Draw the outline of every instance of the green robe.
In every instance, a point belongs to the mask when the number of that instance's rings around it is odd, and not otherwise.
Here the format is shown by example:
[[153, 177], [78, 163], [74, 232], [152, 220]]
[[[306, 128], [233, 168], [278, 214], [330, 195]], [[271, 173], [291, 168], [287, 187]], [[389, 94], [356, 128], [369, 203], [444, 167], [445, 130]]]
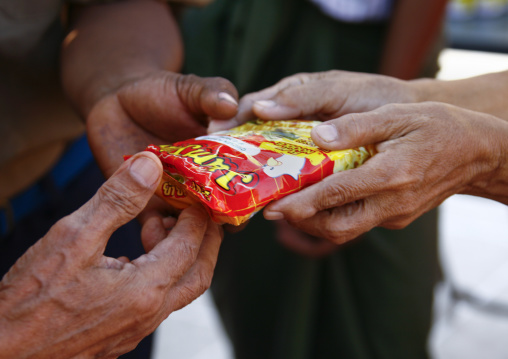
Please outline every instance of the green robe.
[[[433, 287], [439, 277], [436, 237], [436, 211], [423, 216], [404, 230], [394, 231], [376, 228], [361, 238], [341, 247], [336, 253], [321, 259], [310, 259], [291, 252], [277, 242], [273, 224], [256, 215], [245, 230], [235, 235], [227, 235], [222, 247], [212, 286], [212, 293], [226, 330], [234, 346], [236, 357], [242, 359], [310, 359], [333, 358], [360, 359], [418, 359], [427, 357], [427, 336], [430, 328]], [[203, 9], [189, 9], [181, 17], [185, 48], [185, 72], [205, 76], [222, 76], [233, 82], [242, 95], [271, 85], [286, 76], [299, 72], [311, 72], [335, 69], [376, 73], [387, 28], [386, 24], [345, 24], [329, 18], [307, 0], [218, 0]]]

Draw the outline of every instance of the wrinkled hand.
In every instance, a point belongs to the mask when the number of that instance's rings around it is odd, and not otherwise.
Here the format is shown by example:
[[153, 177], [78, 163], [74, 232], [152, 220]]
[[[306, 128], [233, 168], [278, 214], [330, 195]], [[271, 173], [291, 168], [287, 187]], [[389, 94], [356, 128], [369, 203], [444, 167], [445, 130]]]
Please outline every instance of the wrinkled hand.
[[[135, 153], [144, 149], [150, 144], [166, 144], [205, 134], [209, 118], [229, 118], [235, 115], [237, 108], [236, 99], [238, 95], [233, 85], [227, 80], [220, 78], [202, 78], [192, 75], [183, 75], [165, 71], [158, 71], [139, 79], [130, 81], [111, 94], [107, 95], [95, 104], [87, 117], [87, 127], [89, 142], [97, 162], [106, 176], [110, 176], [123, 161], [123, 156]], [[164, 237], [166, 228], [171, 227], [173, 210], [163, 201], [155, 196], [138, 218], [143, 225], [142, 237], [144, 246], [148, 250]]]
[[237, 91], [230, 82], [221, 78], [202, 78], [192, 75], [183, 75], [165, 71], [158, 71], [138, 79], [129, 81], [114, 92], [97, 101], [87, 116], [87, 129], [91, 148], [103, 171], [109, 176], [116, 170], [123, 160], [123, 156], [139, 152], [152, 143], [165, 144], [205, 134], [209, 118], [229, 118], [235, 115], [237, 110]]
[[310, 187], [268, 205], [264, 211], [265, 218], [274, 220], [285, 219], [298, 228], [310, 234], [328, 239], [339, 244], [348, 241], [377, 226], [393, 229], [403, 228], [425, 212], [437, 206], [448, 197], [456, 193], [485, 194], [488, 188], [496, 185], [494, 179], [497, 169], [502, 168], [503, 147], [508, 133], [506, 122], [492, 116], [440, 103], [429, 103], [388, 105], [371, 112], [346, 115], [313, 128], [312, 137], [315, 143], [324, 149], [345, 149], [367, 144], [377, 144], [378, 153], [358, 168], [337, 173]]
[[287, 248], [303, 256], [311, 258], [321, 258], [329, 255], [338, 249], [338, 245], [326, 239], [318, 237], [311, 236], [293, 227], [287, 221], [281, 220], [275, 222], [276, 226], [276, 237], [279, 242]]
[[173, 229], [148, 253], [131, 261], [126, 258], [110, 258], [103, 255], [106, 244], [113, 231], [133, 218], [140, 212], [154, 192], [162, 171], [160, 163], [156, 156], [147, 152], [136, 155], [120, 167], [91, 200], [75, 212], [56, 223], [49, 232], [23, 255], [0, 282], [0, 358], [114, 358], [134, 348], [141, 339], [153, 331], [172, 312], [191, 302], [209, 286], [222, 236], [219, 227], [210, 221], [208, 216], [202, 208], [195, 206], [183, 211]]
[[301, 73], [285, 78], [273, 86], [263, 90], [243, 96], [240, 101], [237, 115], [230, 120], [213, 121], [210, 125], [209, 132], [232, 128], [255, 118], [270, 120], [300, 119], [327, 120], [336, 118], [347, 113], [369, 111], [390, 103], [400, 103], [417, 102], [418, 90], [412, 81], [403, 81], [390, 77], [379, 75], [334, 70], [320, 73]]

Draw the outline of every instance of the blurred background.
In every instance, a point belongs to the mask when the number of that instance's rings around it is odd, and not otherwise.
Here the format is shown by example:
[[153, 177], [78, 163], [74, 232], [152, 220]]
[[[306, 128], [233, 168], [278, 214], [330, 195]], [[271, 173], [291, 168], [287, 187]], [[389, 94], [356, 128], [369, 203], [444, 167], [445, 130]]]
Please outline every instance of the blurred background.
[[[436, 288], [435, 313], [434, 327], [429, 340], [430, 351], [435, 359], [508, 359], [508, 266], [508, 206], [489, 200], [469, 196], [457, 195], [450, 198], [440, 206], [440, 221], [439, 226], [441, 255], [445, 281]], [[440, 58], [441, 69], [438, 78], [448, 80], [469, 77], [483, 73], [508, 70], [508, 0], [454, 0], [449, 3], [446, 30], [448, 47], [442, 52]], [[232, 350], [213, 305], [210, 294], [206, 293], [186, 308], [172, 314], [157, 330], [156, 335], [154, 359], [233, 359]]]

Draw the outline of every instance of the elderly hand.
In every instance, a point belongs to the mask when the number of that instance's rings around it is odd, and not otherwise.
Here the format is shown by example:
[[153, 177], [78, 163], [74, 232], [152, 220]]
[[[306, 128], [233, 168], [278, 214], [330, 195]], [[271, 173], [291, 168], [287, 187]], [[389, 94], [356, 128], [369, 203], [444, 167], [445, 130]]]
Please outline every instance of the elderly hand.
[[386, 105], [372, 112], [349, 114], [313, 128], [312, 137], [317, 146], [328, 149], [345, 149], [367, 144], [377, 144], [378, 153], [358, 168], [337, 173], [310, 187], [268, 205], [264, 211], [265, 218], [273, 220], [285, 219], [298, 228], [310, 234], [328, 239], [338, 244], [346, 242], [377, 226], [393, 229], [403, 228], [423, 213], [437, 206], [448, 197], [457, 193], [479, 195], [508, 203], [507, 183], [503, 178], [507, 172], [508, 162], [508, 151], [506, 141], [508, 137], [508, 123], [496, 117], [440, 103]]
[[159, 160], [152, 153], [139, 153], [124, 163], [89, 202], [75, 212], [56, 223], [49, 232], [23, 255], [0, 282], [0, 358], [68, 358], [75, 357], [114, 358], [133, 349], [141, 339], [153, 331], [172, 312], [184, 306], [200, 295], [210, 284], [222, 236], [219, 227], [213, 223], [203, 209], [195, 206], [184, 210], [172, 230], [148, 253], [131, 261], [126, 258], [110, 258], [103, 255], [106, 244], [113, 231], [133, 218], [142, 210], [158, 184], [162, 170]]
[[276, 228], [276, 240], [287, 248], [294, 252], [306, 257], [315, 259], [325, 257], [335, 252], [339, 246], [324, 238], [312, 236], [291, 226], [287, 221], [281, 220], [275, 222]]
[[[202, 78], [192, 75], [182, 75], [166, 71], [160, 71], [126, 83], [116, 91], [103, 98], [94, 105], [87, 118], [87, 127], [89, 142], [95, 157], [104, 173], [109, 177], [123, 161], [123, 156], [145, 149], [148, 144], [165, 144], [205, 134], [208, 118], [229, 118], [236, 113], [236, 90], [230, 82], [221, 78]], [[155, 196], [140, 215], [139, 219], [143, 225], [142, 236], [145, 249], [149, 250], [165, 236], [166, 229], [172, 225], [172, 218], [167, 216], [174, 214], [171, 207]]]
[[87, 116], [87, 126], [89, 141], [95, 156], [104, 172], [109, 176], [116, 170], [123, 160], [123, 156], [137, 152], [146, 148], [149, 143], [166, 144], [202, 135], [206, 132], [209, 118], [229, 118], [235, 115], [237, 110], [236, 90], [230, 82], [221, 78], [202, 78], [192, 75], [183, 75], [166, 71], [158, 71], [127, 82], [118, 89], [97, 101]]
[[372, 110], [389, 103], [400, 103], [417, 102], [419, 94], [418, 89], [415, 85], [418, 81], [403, 81], [386, 76], [334, 70], [320, 73], [301, 73], [285, 78], [273, 86], [255, 93], [248, 94], [241, 98], [237, 115], [229, 120], [211, 121], [208, 132], [212, 132], [232, 128], [255, 118], [259, 118], [268, 120], [301, 119], [329, 120], [351, 112], [363, 112]]

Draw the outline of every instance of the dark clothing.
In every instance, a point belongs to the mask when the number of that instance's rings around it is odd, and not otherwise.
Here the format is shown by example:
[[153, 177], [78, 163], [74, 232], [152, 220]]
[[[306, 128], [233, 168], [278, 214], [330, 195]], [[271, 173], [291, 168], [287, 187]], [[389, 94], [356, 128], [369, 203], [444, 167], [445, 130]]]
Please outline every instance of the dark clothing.
[[[311, 359], [334, 358], [361, 359], [412, 359], [427, 358], [426, 342], [431, 323], [431, 311], [434, 285], [440, 274], [437, 255], [436, 210], [423, 216], [404, 230], [395, 231], [375, 229], [323, 259], [307, 259], [288, 250], [277, 243], [273, 225], [258, 214], [241, 233], [225, 236], [212, 285], [212, 292], [226, 329], [232, 341], [237, 359]], [[182, 18], [186, 57], [185, 71], [202, 76], [223, 76], [232, 81], [243, 94], [272, 85], [283, 77], [300, 72], [312, 72], [336, 69], [376, 73], [388, 24], [345, 24], [327, 17], [307, 0], [218, 0], [206, 8], [189, 10]]]

